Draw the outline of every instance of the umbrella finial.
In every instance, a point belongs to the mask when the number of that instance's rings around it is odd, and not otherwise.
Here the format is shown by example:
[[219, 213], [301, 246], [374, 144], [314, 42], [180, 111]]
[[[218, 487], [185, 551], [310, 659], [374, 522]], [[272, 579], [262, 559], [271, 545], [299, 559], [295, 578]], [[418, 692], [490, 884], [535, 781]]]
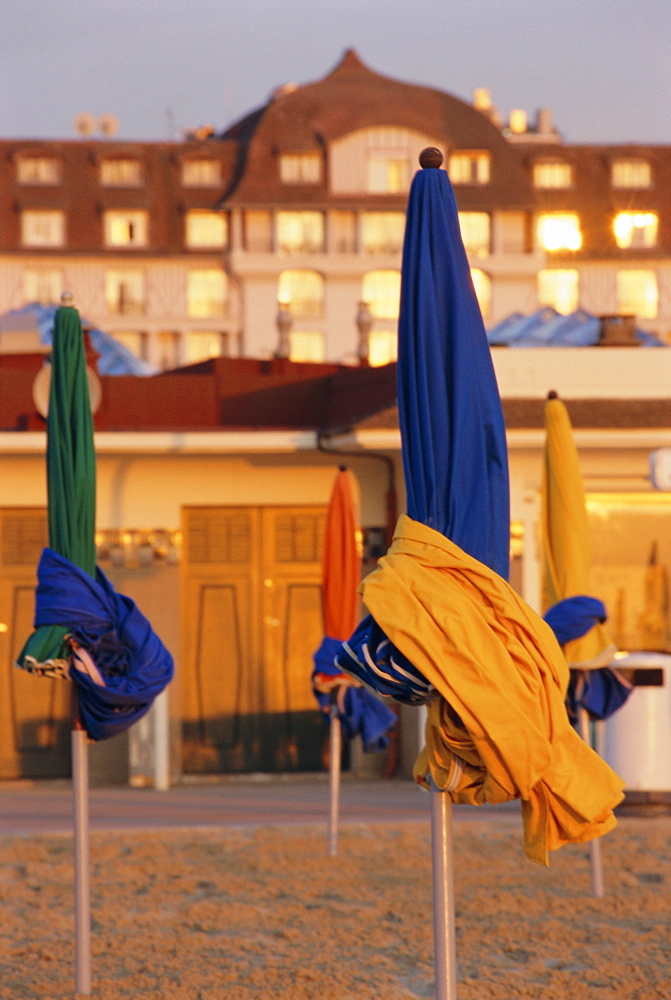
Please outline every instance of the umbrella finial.
[[63, 291], [60, 298], [62, 306], [74, 307], [74, 296], [72, 292], [68, 291]]
[[443, 153], [436, 147], [427, 147], [420, 152], [419, 162], [422, 169], [431, 168], [440, 168], [443, 161]]
[[551, 390], [548, 392], [547, 399], [550, 400], [559, 398], [556, 390]]

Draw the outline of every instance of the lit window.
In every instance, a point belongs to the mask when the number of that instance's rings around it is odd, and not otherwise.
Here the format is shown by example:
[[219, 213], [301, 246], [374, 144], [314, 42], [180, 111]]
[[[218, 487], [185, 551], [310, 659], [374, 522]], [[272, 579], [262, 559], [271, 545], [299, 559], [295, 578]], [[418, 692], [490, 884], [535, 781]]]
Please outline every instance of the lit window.
[[201, 210], [195, 210], [186, 212], [186, 246], [193, 248], [224, 247], [227, 241], [227, 218], [223, 213]]
[[324, 340], [322, 332], [316, 331], [294, 331], [292, 330], [289, 335], [290, 341], [290, 360], [298, 362], [320, 362], [324, 360]]
[[286, 270], [280, 274], [278, 286], [278, 301], [289, 306], [294, 317], [303, 318], [318, 317], [323, 314], [324, 286], [324, 279], [318, 272], [310, 270]]
[[46, 247], [55, 247], [62, 246], [65, 241], [65, 216], [62, 211], [40, 210], [30, 210], [21, 212], [21, 241], [23, 246]]
[[458, 215], [462, 239], [467, 253], [479, 257], [485, 257], [489, 255], [490, 249], [490, 217], [488, 213], [482, 212], [459, 212]]
[[639, 249], [654, 247], [657, 242], [658, 217], [655, 213], [627, 212], [622, 212], [615, 217], [613, 228], [617, 246], [623, 248]]
[[189, 316], [195, 318], [202, 318], [224, 316], [226, 311], [228, 287], [226, 274], [222, 270], [214, 269], [190, 270], [187, 279], [187, 311]]
[[105, 245], [119, 247], [141, 247], [147, 245], [147, 213], [143, 211], [123, 210], [104, 211], [103, 220]]
[[572, 213], [548, 213], [539, 216], [537, 222], [537, 236], [539, 245], [547, 251], [562, 250], [578, 250], [582, 245], [582, 239], [578, 214]]
[[403, 245], [405, 226], [405, 212], [363, 212], [361, 220], [361, 233], [362, 247], [365, 253], [374, 254], [397, 254], [401, 252]]
[[181, 363], [181, 339], [180, 334], [176, 331], [161, 331], [156, 339], [156, 343], [158, 352], [158, 367], [163, 370], [174, 368]]
[[17, 181], [21, 184], [50, 185], [58, 184], [61, 179], [61, 165], [59, 160], [53, 157], [21, 157], [17, 162]]
[[448, 174], [453, 184], [487, 184], [490, 180], [490, 154], [486, 152], [467, 152], [463, 151], [449, 155]]
[[379, 366], [387, 364], [396, 360], [397, 354], [398, 337], [396, 328], [384, 328], [372, 330], [369, 336], [369, 350], [368, 361], [371, 366]]
[[535, 187], [541, 189], [546, 189], [569, 188], [572, 186], [572, 168], [570, 164], [562, 162], [553, 161], [535, 163], [533, 167], [533, 182]]
[[401, 276], [399, 271], [393, 270], [378, 270], [366, 273], [363, 277], [361, 299], [369, 305], [371, 314], [376, 318], [397, 320], [399, 313]]
[[137, 331], [112, 331], [112, 337], [129, 350], [134, 356], [143, 360], [147, 360], [147, 345], [148, 339], [146, 333]]
[[538, 278], [538, 297], [540, 306], [550, 306], [563, 315], [568, 315], [572, 313], [578, 308], [579, 298], [579, 275], [576, 269], [547, 269], [539, 271]]
[[187, 364], [227, 354], [225, 335], [219, 331], [200, 331], [189, 331], [186, 344]]
[[407, 157], [396, 153], [373, 152], [368, 154], [366, 163], [367, 167], [367, 181], [366, 190], [370, 193], [406, 193], [409, 187], [410, 177], [410, 166]]
[[100, 179], [102, 184], [106, 186], [133, 187], [141, 185], [143, 177], [141, 160], [116, 158], [102, 161], [100, 167]]
[[105, 293], [107, 312], [113, 315], [137, 315], [144, 313], [144, 301], [145, 293], [144, 276], [141, 271], [109, 270], [105, 276]]
[[280, 177], [282, 182], [299, 184], [304, 183], [310, 184], [317, 183], [321, 180], [321, 155], [317, 153], [305, 153], [301, 154], [284, 154], [280, 156]]
[[648, 270], [632, 270], [619, 270], [616, 277], [617, 285], [617, 306], [619, 314], [632, 315], [648, 319], [656, 318], [658, 313], [658, 291], [657, 280], [655, 272]]
[[322, 212], [312, 211], [279, 211], [277, 215], [277, 242], [280, 252], [289, 254], [322, 252], [324, 244], [324, 218]]
[[472, 268], [470, 272], [481, 313], [484, 319], [489, 318], [491, 311], [491, 279], [489, 275], [477, 268]]
[[207, 159], [195, 159], [182, 162], [181, 173], [181, 181], [184, 186], [193, 187], [211, 187], [219, 185], [221, 181], [221, 168], [219, 160]]
[[63, 277], [61, 271], [50, 269], [40, 270], [26, 269], [23, 274], [23, 286], [24, 302], [29, 303], [37, 302], [43, 305], [60, 302], [60, 296], [63, 290]]
[[625, 189], [646, 189], [652, 187], [651, 164], [644, 160], [626, 159], [614, 161], [611, 166], [611, 183], [614, 188]]

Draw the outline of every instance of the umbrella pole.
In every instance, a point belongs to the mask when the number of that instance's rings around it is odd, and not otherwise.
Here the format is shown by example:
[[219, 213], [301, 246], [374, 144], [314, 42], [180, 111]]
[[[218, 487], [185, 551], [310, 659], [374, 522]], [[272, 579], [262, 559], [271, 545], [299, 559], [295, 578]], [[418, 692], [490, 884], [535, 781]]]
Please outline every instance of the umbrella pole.
[[[604, 889], [601, 850], [601, 845], [600, 840], [596, 839], [589, 842], [589, 852], [593, 895], [597, 898], [603, 898], [604, 894]], [[589, 728], [589, 717], [588, 712], [582, 705], [579, 709], [579, 722], [580, 734], [582, 738], [587, 744], [591, 746], [591, 742]]]
[[89, 860], [88, 755], [87, 735], [80, 721], [76, 695], [73, 690], [72, 729], [71, 733], [74, 839], [74, 861], [75, 965], [76, 992], [88, 996], [91, 992], [90, 898]]
[[335, 699], [330, 709], [330, 747], [329, 760], [330, 794], [329, 839], [329, 856], [337, 856], [339, 798], [341, 758], [341, 724]]
[[440, 791], [430, 778], [431, 788], [430, 793], [432, 850], [433, 917], [434, 923], [434, 960], [436, 991], [436, 1000], [456, 1000], [457, 995], [453, 863], [452, 802], [448, 794]]

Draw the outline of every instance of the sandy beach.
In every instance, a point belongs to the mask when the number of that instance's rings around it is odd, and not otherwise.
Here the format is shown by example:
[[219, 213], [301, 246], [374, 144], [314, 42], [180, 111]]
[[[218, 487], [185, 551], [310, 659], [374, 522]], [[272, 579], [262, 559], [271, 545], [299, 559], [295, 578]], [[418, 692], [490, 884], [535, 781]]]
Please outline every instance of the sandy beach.
[[[340, 830], [338, 857], [328, 858], [324, 826], [277, 826], [120, 833], [93, 831], [91, 839], [93, 997], [103, 1000], [143, 997], [147, 1000], [356, 1000], [429, 998], [434, 997], [430, 831], [428, 823], [408, 822], [395, 825], [348, 825]], [[616, 829], [601, 841], [606, 891], [603, 900], [592, 897], [588, 849], [582, 844], [553, 852], [548, 870], [529, 862], [522, 854], [519, 818], [512, 814], [483, 822], [460, 821], [453, 827], [459, 1000], [652, 1000], [671, 996], [671, 817], [667, 815], [622, 815]], [[2, 837], [0, 847], [0, 997], [9, 1000], [61, 1000], [75, 996], [74, 978], [72, 837], [61, 835]]]

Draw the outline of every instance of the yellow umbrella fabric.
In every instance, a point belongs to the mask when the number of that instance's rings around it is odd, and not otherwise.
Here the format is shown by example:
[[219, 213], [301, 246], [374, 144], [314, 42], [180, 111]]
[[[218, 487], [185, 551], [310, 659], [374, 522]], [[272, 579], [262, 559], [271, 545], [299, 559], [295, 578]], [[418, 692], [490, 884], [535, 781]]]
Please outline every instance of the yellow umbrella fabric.
[[621, 779], [580, 738], [570, 724], [564, 702], [569, 675], [566, 661], [550, 627], [520, 598], [504, 579], [435, 530], [402, 514], [390, 550], [360, 585], [365, 605], [395, 647], [418, 668], [436, 692], [429, 703], [426, 732], [427, 744], [413, 768], [416, 780], [426, 784], [426, 774], [456, 802], [479, 804], [521, 799], [525, 854], [532, 860], [547, 865], [549, 851], [569, 842], [582, 842], [604, 834], [616, 824], [612, 810], [623, 798]]
[[[582, 475], [570, 419], [566, 406], [555, 394], [550, 394], [545, 406], [546, 441], [545, 445], [542, 494], [542, 522], [544, 565], [544, 604], [546, 609], [569, 597], [592, 594], [590, 581], [591, 565], [590, 533]], [[583, 636], [568, 643], [563, 647], [567, 662], [574, 668], [586, 669], [609, 665], [617, 648], [604, 625], [598, 622]]]

